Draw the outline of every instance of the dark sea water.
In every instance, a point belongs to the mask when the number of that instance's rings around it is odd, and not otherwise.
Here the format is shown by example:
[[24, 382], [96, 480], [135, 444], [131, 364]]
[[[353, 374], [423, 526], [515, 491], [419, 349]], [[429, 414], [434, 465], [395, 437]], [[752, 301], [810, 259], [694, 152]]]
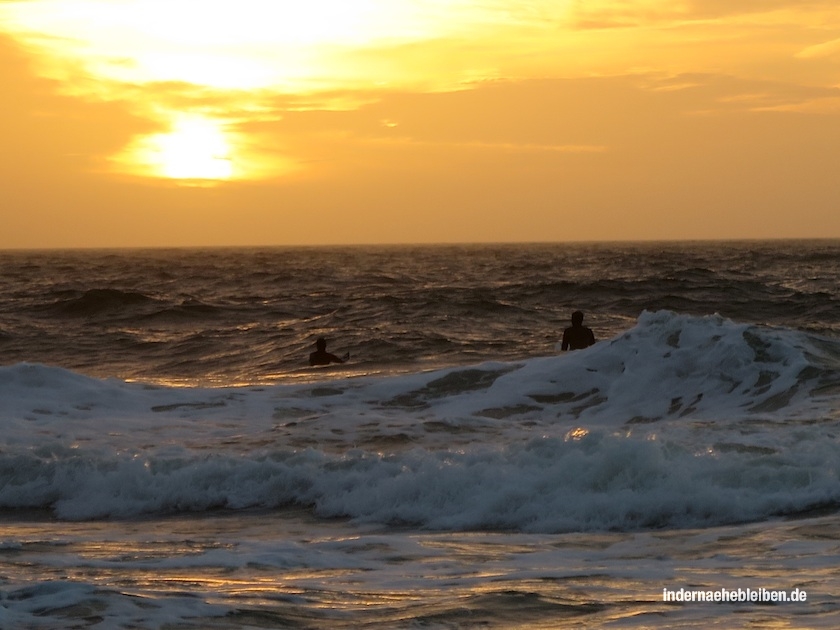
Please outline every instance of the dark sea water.
[[[840, 622], [840, 255], [839, 241], [753, 242], [0, 252], [0, 628], [275, 628], [836, 627]], [[663, 590], [770, 590], [808, 592], [805, 602], [663, 602]], [[562, 354], [557, 347], [572, 310], [582, 309], [599, 342], [585, 350]], [[321, 335], [336, 354], [351, 353], [345, 365], [310, 369], [306, 358]]]
[[409, 371], [492, 360], [516, 360], [552, 354], [573, 309], [582, 309], [599, 339], [608, 339], [633, 326], [642, 311], [666, 310], [691, 315], [719, 314], [738, 322], [784, 327], [828, 335], [840, 333], [840, 242], [786, 241], [776, 242], [380, 247], [177, 250], [0, 252], [0, 349], [5, 363], [30, 362], [59, 366], [95, 376], [169, 382], [225, 384], [262, 382], [299, 376], [316, 337], [325, 335], [334, 350], [352, 353], [352, 373]]

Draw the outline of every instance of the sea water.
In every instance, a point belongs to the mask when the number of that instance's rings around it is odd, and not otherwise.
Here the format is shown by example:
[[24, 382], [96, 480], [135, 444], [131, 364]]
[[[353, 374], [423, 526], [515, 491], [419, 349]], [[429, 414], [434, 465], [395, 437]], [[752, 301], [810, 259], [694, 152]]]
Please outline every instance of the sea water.
[[[840, 242], [781, 242], [6, 252], [0, 258], [0, 628], [268, 628], [836, 627], [840, 619], [840, 518]], [[582, 309], [599, 342], [585, 350], [562, 353], [556, 346], [575, 309]], [[319, 335], [350, 362], [326, 368], [308, 368], [307, 356]], [[764, 592], [782, 593], [794, 601], [762, 600]]]

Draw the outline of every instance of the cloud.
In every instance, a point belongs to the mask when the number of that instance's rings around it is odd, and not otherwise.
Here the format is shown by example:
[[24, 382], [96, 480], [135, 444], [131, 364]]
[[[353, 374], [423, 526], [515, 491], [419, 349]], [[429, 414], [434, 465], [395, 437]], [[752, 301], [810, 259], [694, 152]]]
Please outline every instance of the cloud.
[[731, 18], [740, 16], [746, 18], [776, 13], [776, 19], [796, 20], [798, 16], [818, 16], [825, 22], [828, 17], [838, 18], [838, 6], [833, 0], [620, 0], [573, 0], [569, 9], [575, 25], [580, 28], [616, 28], [661, 26], [688, 21], [704, 21]]
[[[580, 208], [598, 208], [620, 223], [616, 208], [635, 200], [637, 209], [680, 201], [685, 195], [707, 195], [716, 178], [727, 184], [726, 199], [747, 202], [765, 171], [788, 162], [788, 147], [807, 155], [807, 137], [824, 157], [827, 152], [812, 113], [835, 116], [837, 73], [831, 61], [836, 41], [824, 42], [826, 29], [840, 14], [835, 2], [614, 0], [508, 2], [503, 0], [407, 1], [407, 15], [424, 8], [422, 25], [408, 21], [390, 37], [371, 37], [360, 45], [295, 46], [272, 39], [272, 20], [261, 19], [250, 36], [245, 22], [184, 31], [187, 41], [172, 39], [141, 47], [124, 16], [115, 32], [94, 28], [92, 45], [67, 24], [80, 25], [78, 15], [54, 31], [15, 30], [17, 40], [27, 46], [29, 63], [48, 79], [35, 79], [24, 70], [4, 82], [18, 116], [5, 123], [14, 145], [35, 164], [41, 150], [54, 174], [91, 170], [125, 147], [148, 146], [149, 136], [160, 140], [184, 113], [211, 119], [238, 140], [245, 155], [229, 156], [238, 163], [283, 164], [284, 169], [262, 169], [260, 179], [226, 184], [224, 190], [264, 184], [266, 213], [274, 212], [272, 192], [296, 190], [294, 203], [318, 205], [326, 212], [351, 200], [363, 208], [373, 198], [389, 209], [404, 203], [401, 189], [422, 189], [417, 198], [441, 208], [486, 203], [502, 213], [503, 203], [544, 207], [563, 201]], [[177, 29], [155, 13], [148, 28]], [[549, 210], [533, 222], [549, 235]], [[71, 153], [88, 156], [68, 167], [60, 156]], [[89, 8], [144, 4], [87, 2]], [[50, 9], [62, 4], [52, 0], [25, 4]], [[770, 121], [783, 123], [784, 133], [774, 131]], [[213, 2], [209, 15], [227, 5]], [[162, 11], [173, 2], [153, 2]], [[134, 32], [142, 44], [151, 36]], [[831, 188], [817, 180], [815, 191]], [[483, 192], [491, 185], [498, 199]], [[411, 212], [423, 214], [418, 200]], [[267, 11], [277, 3], [258, 3]], [[743, 171], [742, 183], [731, 173]]]
[[840, 38], [807, 47], [795, 55], [797, 58], [806, 59], [817, 59], [833, 57], [840, 57]]
[[[834, 173], [840, 141], [839, 113], [813, 114], [780, 109], [786, 105], [829, 99], [837, 93], [823, 88], [712, 73], [661, 74], [504, 80], [475, 83], [470, 90], [424, 93], [413, 91], [354, 91], [355, 107], [317, 108], [307, 95], [261, 94], [261, 115], [230, 124], [264, 152], [293, 155], [307, 169], [293, 177], [229, 183], [214, 189], [186, 189], [149, 180], [104, 178], [67, 161], [67, 153], [112, 151], [149, 123], [129, 116], [119, 103], [92, 103], [55, 95], [52, 82], [28, 77], [18, 54], [18, 72], [4, 74], [20, 98], [7, 101], [16, 112], [2, 131], [15, 142], [2, 148], [15, 179], [4, 188], [8, 208], [24, 208], [0, 236], [0, 244], [54, 245], [245, 244], [287, 243], [664, 238], [721, 238], [838, 233], [836, 206], [840, 184]], [[167, 97], [205, 108], [217, 106], [225, 93], [191, 91], [189, 85], [167, 84]], [[33, 112], [51, 114], [36, 125]]]

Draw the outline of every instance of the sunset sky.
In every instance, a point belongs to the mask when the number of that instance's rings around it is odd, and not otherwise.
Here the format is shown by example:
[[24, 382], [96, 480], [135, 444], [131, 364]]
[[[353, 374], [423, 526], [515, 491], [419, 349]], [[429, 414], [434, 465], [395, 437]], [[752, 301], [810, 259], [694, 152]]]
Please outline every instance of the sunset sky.
[[0, 0], [0, 131], [0, 248], [678, 239], [840, 237], [840, 4], [835, 0], [451, 0]]

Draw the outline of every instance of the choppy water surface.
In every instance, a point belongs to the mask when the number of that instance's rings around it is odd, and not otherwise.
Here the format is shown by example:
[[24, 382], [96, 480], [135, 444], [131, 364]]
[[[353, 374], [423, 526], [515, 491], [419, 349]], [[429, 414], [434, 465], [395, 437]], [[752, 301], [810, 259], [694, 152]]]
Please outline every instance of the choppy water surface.
[[316, 337], [327, 336], [333, 349], [352, 352], [352, 373], [387, 373], [492, 360], [518, 360], [552, 353], [572, 310], [583, 308], [599, 339], [607, 339], [633, 326], [641, 311], [667, 310], [694, 315], [720, 314], [735, 321], [835, 334], [840, 330], [837, 278], [840, 273], [840, 243], [828, 241], [761, 243], [598, 245], [537, 245], [345, 248], [32, 252], [0, 253], [0, 348], [6, 364], [23, 361], [57, 365], [96, 376], [207, 384], [253, 383], [297, 376]]
[[[706, 627], [733, 621], [760, 626], [837, 627], [840, 430], [840, 244], [829, 242], [757, 243], [90, 252], [13, 252], [0, 255], [0, 525], [0, 626], [25, 628], [466, 627], [661, 626]], [[662, 590], [761, 588], [808, 591], [808, 601], [782, 604], [662, 602]], [[587, 350], [560, 354], [555, 348], [571, 311], [583, 309], [600, 342]], [[310, 369], [304, 365], [315, 337], [323, 335], [353, 359], [338, 368]]]

